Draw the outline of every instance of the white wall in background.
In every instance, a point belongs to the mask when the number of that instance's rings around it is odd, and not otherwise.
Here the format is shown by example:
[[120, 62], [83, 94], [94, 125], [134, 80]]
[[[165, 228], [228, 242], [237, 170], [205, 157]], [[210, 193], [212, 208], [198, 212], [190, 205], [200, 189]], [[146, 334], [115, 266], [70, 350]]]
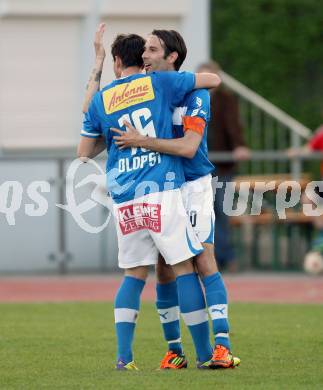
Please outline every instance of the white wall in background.
[[[80, 113], [80, 106], [88, 74], [91, 68], [93, 55], [92, 46], [93, 32], [98, 20], [94, 15], [97, 10], [107, 25], [106, 48], [109, 53], [111, 41], [118, 32], [133, 32], [145, 35], [155, 28], [176, 29], [182, 33], [187, 44], [190, 53], [182, 69], [191, 70], [200, 62], [208, 58], [209, 37], [208, 32], [208, 8], [209, 0], [166, 0], [155, 2], [144, 0], [135, 1], [125, 0], [121, 2], [106, 0], [28, 0], [0, 0], [0, 148], [55, 147], [75, 145], [78, 140], [82, 117]], [[108, 82], [113, 77], [111, 63], [108, 61], [102, 80]]]

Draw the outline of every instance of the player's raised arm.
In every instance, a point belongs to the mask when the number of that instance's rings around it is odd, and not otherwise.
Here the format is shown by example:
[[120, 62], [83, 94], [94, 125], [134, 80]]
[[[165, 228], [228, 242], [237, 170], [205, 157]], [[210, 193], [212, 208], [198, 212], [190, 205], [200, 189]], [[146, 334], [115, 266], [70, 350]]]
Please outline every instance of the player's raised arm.
[[97, 108], [98, 100], [100, 100], [100, 94], [98, 93], [94, 95], [86, 113], [84, 114], [83, 129], [81, 132], [81, 138], [78, 146], [77, 155], [81, 160], [86, 162], [88, 158], [93, 158], [102, 152], [106, 147], [104, 136], [103, 136], [101, 127]]
[[95, 64], [93, 69], [92, 69], [88, 84], [87, 84], [85, 96], [82, 108], [83, 113], [87, 112], [90, 103], [92, 99], [94, 94], [98, 91], [100, 87], [100, 83], [102, 72], [105, 56], [105, 50], [103, 44], [103, 37], [105, 30], [105, 24], [101, 23], [98, 28], [95, 34], [94, 44], [95, 52]]
[[195, 89], [205, 88], [209, 89], [218, 87], [221, 83], [221, 79], [217, 74], [213, 73], [195, 73]]

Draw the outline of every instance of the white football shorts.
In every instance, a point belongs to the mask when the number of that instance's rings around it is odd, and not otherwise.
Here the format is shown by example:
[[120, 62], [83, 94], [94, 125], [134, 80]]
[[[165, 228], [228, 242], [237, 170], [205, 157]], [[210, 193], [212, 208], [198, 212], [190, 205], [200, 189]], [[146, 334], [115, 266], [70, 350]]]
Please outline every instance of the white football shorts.
[[207, 243], [214, 244], [214, 225], [215, 219], [213, 201], [212, 176], [209, 174], [193, 181], [189, 181], [183, 184], [182, 188], [181, 188], [184, 206], [189, 217], [193, 228], [197, 236], [201, 243]]
[[182, 196], [180, 188], [173, 190], [148, 194], [130, 201], [118, 204], [114, 203], [113, 208], [117, 231], [119, 251], [118, 258], [120, 268], [133, 268], [139, 266], [153, 265], [157, 263], [159, 252], [163, 256], [167, 264], [174, 265], [195, 256], [203, 251], [203, 248], [193, 229], [183, 204]]

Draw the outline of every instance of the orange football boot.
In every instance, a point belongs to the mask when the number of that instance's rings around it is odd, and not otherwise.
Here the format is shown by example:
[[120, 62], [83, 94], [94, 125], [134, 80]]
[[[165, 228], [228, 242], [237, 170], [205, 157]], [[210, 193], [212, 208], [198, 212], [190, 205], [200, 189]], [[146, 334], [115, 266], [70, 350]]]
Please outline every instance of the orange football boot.
[[221, 345], [216, 345], [211, 359], [209, 364], [209, 368], [211, 369], [224, 368], [233, 368], [239, 365], [241, 360], [237, 357], [235, 357], [231, 354], [230, 350], [225, 347]]
[[186, 359], [184, 354], [178, 354], [172, 351], [168, 351], [162, 360], [160, 364], [160, 369], [178, 369], [187, 368], [188, 363]]

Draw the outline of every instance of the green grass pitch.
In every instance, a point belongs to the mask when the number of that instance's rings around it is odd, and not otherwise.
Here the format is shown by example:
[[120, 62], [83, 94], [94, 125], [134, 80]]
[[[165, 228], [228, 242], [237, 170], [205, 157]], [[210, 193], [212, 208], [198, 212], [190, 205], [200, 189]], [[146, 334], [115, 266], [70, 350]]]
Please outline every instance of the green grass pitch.
[[63, 303], [61, 304], [0, 304], [0, 389], [200, 389], [204, 388], [233, 389], [323, 389], [323, 307], [318, 305], [302, 305], [232, 304], [230, 310], [231, 320], [233, 352], [240, 356], [242, 361], [241, 366], [233, 370], [197, 371], [194, 364], [195, 358], [188, 333], [184, 330], [183, 335], [184, 346], [190, 363], [188, 370], [172, 371], [156, 371], [158, 363], [165, 351], [165, 345], [162, 339], [158, 317], [153, 304], [143, 303], [138, 323], [134, 347], [136, 359], [140, 372], [118, 372], [113, 369], [115, 361], [115, 342], [112, 303]]

